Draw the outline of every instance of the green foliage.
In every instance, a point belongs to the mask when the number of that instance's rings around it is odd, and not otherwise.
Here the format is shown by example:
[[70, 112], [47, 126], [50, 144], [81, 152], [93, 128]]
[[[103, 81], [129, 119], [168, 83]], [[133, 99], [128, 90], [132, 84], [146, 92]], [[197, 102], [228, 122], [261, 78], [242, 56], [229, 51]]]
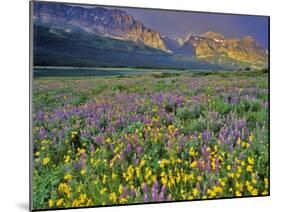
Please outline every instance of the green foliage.
[[[34, 140], [33, 205], [35, 209], [59, 208], [144, 202], [146, 192], [150, 201], [159, 201], [152, 198], [151, 191], [156, 179], [158, 183], [157, 193], [161, 193], [161, 188], [165, 183], [166, 189], [164, 195], [165, 199], [178, 200], [243, 196], [268, 195], [269, 160], [268, 149], [268, 89], [267, 74], [260, 72], [242, 72], [209, 73], [197, 76], [189, 73], [183, 73], [179, 76], [171, 74], [153, 77], [149, 74], [126, 77], [60, 78], [34, 80], [33, 100], [34, 105], [33, 136]], [[147, 183], [148, 191], [143, 190], [143, 183]], [[130, 194], [133, 187], [136, 195]], [[204, 166], [198, 165], [203, 161]]]
[[204, 115], [206, 111], [206, 107], [201, 104], [199, 105], [198, 105], [190, 107], [187, 106], [179, 108], [177, 111], [177, 117], [182, 120], [186, 121], [190, 119], [196, 119], [200, 117], [200, 116], [204, 116]]
[[230, 112], [232, 108], [231, 105], [230, 105], [227, 103], [221, 98], [216, 98], [216, 100], [215, 98], [211, 104], [211, 106], [212, 110], [213, 110], [220, 113], [220, 114], [224, 115]]

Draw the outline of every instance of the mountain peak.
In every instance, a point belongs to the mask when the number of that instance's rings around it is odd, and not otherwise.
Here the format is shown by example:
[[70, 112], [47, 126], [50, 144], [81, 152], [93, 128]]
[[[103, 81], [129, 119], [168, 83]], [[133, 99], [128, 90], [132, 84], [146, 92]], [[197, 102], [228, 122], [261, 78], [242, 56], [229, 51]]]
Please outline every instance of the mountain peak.
[[225, 38], [224, 35], [214, 31], [210, 31], [200, 34], [194, 34], [188, 28], [188, 34], [184, 37], [169, 38], [168, 36], [162, 35], [158, 31], [148, 27], [141, 21], [137, 20], [125, 10], [115, 9], [100, 7], [95, 7], [87, 8], [79, 6], [75, 6], [70, 4], [57, 4], [46, 2], [36, 2], [34, 9], [34, 17], [33, 15], [34, 24], [41, 26], [46, 26], [50, 28], [64, 28], [68, 30], [82, 30], [88, 33], [117, 40], [130, 41], [169, 53], [184, 55], [188, 57], [194, 58], [208, 62], [222, 64], [230, 62], [237, 65], [247, 63], [247, 64], [262, 65], [267, 64], [267, 51], [257, 44], [252, 36], [246, 36], [241, 39], [236, 39]]
[[213, 39], [224, 40], [225, 38], [223, 35], [217, 32], [209, 31], [206, 32], [202, 34], [201, 33], [201, 37], [209, 38]]
[[184, 43], [184, 40], [180, 37], [176, 37], [175, 40], [181, 47]]
[[85, 8], [77, 6], [70, 5], [56, 6], [56, 4], [45, 2], [47, 3], [41, 3], [35, 4], [34, 13], [34, 22], [38, 24], [61, 25], [67, 27], [72, 27], [79, 28], [88, 32], [100, 35], [105, 35], [113, 38], [132, 41], [142, 43], [153, 48], [162, 50], [163, 51], [169, 52], [164, 43], [159, 32], [149, 28], [144, 25], [141, 21], [135, 20], [133, 16], [129, 14], [125, 11], [117, 9], [110, 9], [102, 7]]
[[243, 37], [242, 41], [246, 43], [255, 43], [255, 41], [253, 37], [251, 36], [247, 36]]
[[267, 63], [267, 55], [266, 50], [257, 44], [253, 37], [249, 36], [246, 36], [240, 40], [236, 38], [234, 39], [229, 39], [225, 38], [222, 34], [215, 32], [209, 31], [197, 36], [192, 36], [190, 40], [184, 43], [181, 49], [177, 51], [181, 54], [188, 56], [193, 55], [198, 59], [204, 60], [208, 62], [222, 64], [229, 64], [230, 66], [237, 65], [245, 63], [251, 66], [256, 67], [265, 66]]

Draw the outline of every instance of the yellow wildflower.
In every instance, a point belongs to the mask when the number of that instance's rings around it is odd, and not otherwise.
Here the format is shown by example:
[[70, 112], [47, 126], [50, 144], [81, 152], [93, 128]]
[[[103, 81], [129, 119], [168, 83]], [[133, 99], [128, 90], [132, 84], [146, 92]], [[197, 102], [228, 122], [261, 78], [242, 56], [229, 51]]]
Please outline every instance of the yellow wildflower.
[[197, 162], [195, 161], [193, 161], [190, 166], [192, 167], [190, 168], [195, 168], [197, 166]]
[[247, 158], [249, 164], [253, 165], [254, 163], [254, 158], [250, 157]]
[[106, 182], [106, 180], [107, 176], [105, 175], [103, 175], [103, 178], [102, 183], [105, 184]]
[[238, 182], [236, 182], [235, 185], [238, 190], [243, 190], [243, 184]]
[[113, 181], [114, 180], [117, 178], [117, 175], [113, 172], [111, 177]]
[[[95, 161], [92, 157], [90, 160], [91, 165], [92, 163], [93, 165]], [[111, 168], [112, 164], [112, 162], [110, 165]]]
[[237, 172], [240, 173], [242, 172], [242, 170], [240, 166], [237, 166]]
[[121, 205], [123, 203], [127, 203], [125, 202], [129, 201], [125, 198], [121, 198], [120, 201]]
[[227, 173], [227, 176], [231, 178], [234, 178], [234, 173]]
[[63, 201], [62, 197], [61, 199], [57, 200], [56, 204], [58, 208], [59, 207], [62, 206], [63, 202]]
[[146, 168], [145, 173], [145, 178], [147, 181], [150, 176], [151, 176], [152, 172], [149, 168]]
[[217, 193], [221, 193], [222, 192], [222, 188], [219, 186], [214, 186], [214, 191]]
[[253, 171], [253, 167], [250, 165], [249, 164], [246, 168], [246, 169], [248, 172], [252, 172]]
[[191, 147], [189, 151], [189, 154], [194, 157], [196, 153], [195, 152], [193, 147]]
[[188, 199], [189, 200], [193, 200], [195, 198], [192, 196], [188, 196], [187, 200]]
[[85, 203], [87, 200], [87, 195], [85, 194], [80, 194], [79, 198], [80, 204], [80, 205]]
[[231, 170], [231, 165], [227, 165], [227, 169], [228, 171]]
[[86, 169], [83, 169], [79, 172], [83, 175], [87, 174], [86, 173]]
[[106, 190], [107, 192], [107, 188], [104, 188], [100, 190], [100, 194], [102, 195], [105, 194]]
[[63, 179], [67, 180], [71, 180], [72, 179], [72, 175], [69, 173], [63, 177], [65, 178]]
[[87, 151], [85, 149], [81, 148], [82, 149], [78, 148], [78, 152], [77, 155], [80, 155], [85, 153]]
[[199, 189], [195, 188], [192, 190], [193, 196], [197, 196], [198, 192], [198, 190]]
[[263, 190], [262, 195], [268, 195], [268, 191], [264, 191]]
[[241, 143], [241, 139], [242, 138], [238, 137], [237, 144], [240, 145]]
[[43, 165], [47, 165], [48, 164], [50, 160], [49, 157], [45, 157], [43, 160]]
[[145, 165], [145, 160], [143, 158], [140, 163], [140, 165], [141, 167]]
[[60, 183], [58, 187], [58, 192], [63, 193], [65, 193], [67, 196], [68, 197], [72, 196], [71, 195], [71, 189], [68, 185], [67, 183]]
[[54, 205], [54, 202], [51, 198], [49, 201], [49, 206], [51, 209]]
[[249, 141], [252, 142], [253, 140], [253, 134], [251, 133], [249, 137]]
[[268, 178], [264, 178], [264, 182], [267, 187], [268, 185]]
[[70, 161], [70, 156], [68, 155], [64, 157], [64, 162], [67, 163]]
[[138, 166], [136, 169], [136, 175], [138, 179], [140, 176], [140, 168]]
[[168, 180], [167, 177], [168, 176], [162, 176], [161, 181], [161, 182], [163, 185], [167, 185]]
[[118, 190], [121, 195], [123, 191], [123, 187], [120, 183]]
[[257, 196], [258, 194], [258, 190], [256, 188], [252, 190], [251, 193], [253, 196]]
[[171, 134], [174, 130], [174, 126], [173, 125], [169, 125], [168, 128], [168, 130]]
[[113, 202], [113, 203], [117, 203], [117, 196], [115, 192], [111, 192], [109, 196], [109, 200]]
[[235, 196], [239, 197], [242, 196], [241, 192], [239, 191], [235, 191]]

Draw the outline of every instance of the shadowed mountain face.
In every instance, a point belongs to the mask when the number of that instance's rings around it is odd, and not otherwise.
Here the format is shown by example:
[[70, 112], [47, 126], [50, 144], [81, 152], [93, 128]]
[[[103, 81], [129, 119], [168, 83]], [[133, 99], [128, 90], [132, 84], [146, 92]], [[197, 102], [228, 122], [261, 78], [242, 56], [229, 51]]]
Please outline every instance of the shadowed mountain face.
[[137, 43], [132, 41], [126, 41], [98, 35], [81, 30], [67, 28], [43, 26], [41, 25], [34, 25], [34, 66], [62, 66], [85, 67], [114, 67], [149, 68], [172, 69], [205, 69], [216, 70], [224, 68], [218, 65], [192, 59], [178, 55], [168, 53], [148, 46], [141, 43]]
[[[35, 55], [38, 64], [45, 64], [52, 65], [52, 57], [51, 53], [57, 56], [60, 60], [53, 63], [67, 64], [70, 62], [62, 61], [70, 56], [75, 57], [72, 65], [83, 65], [83, 60], [87, 65], [107, 66], [108, 63], [115, 64], [122, 66], [128, 66], [132, 65], [141, 66], [140, 62], [145, 66], [157, 67], [157, 62], [168, 67], [187, 68], [190, 66], [198, 68], [199, 63], [206, 68], [206, 63], [213, 67], [212, 64], [227, 68], [234, 69], [249, 66], [256, 68], [267, 67], [267, 51], [258, 45], [252, 37], [247, 36], [242, 39], [227, 39], [221, 34], [209, 31], [200, 35], [193, 35], [185, 42], [180, 38], [170, 38], [152, 29], [145, 26], [142, 22], [137, 20], [126, 12], [118, 9], [109, 9], [101, 7], [87, 8], [66, 4], [34, 2], [34, 19]], [[76, 51], [83, 46], [84, 49], [79, 56], [72, 52], [68, 52], [65, 50], [71, 48], [65, 45], [76, 46]], [[122, 62], [116, 60], [123, 54]], [[115, 56], [112, 53], [119, 54]], [[77, 58], [80, 58], [79, 63]], [[74, 63], [75, 60], [78, 64]]]

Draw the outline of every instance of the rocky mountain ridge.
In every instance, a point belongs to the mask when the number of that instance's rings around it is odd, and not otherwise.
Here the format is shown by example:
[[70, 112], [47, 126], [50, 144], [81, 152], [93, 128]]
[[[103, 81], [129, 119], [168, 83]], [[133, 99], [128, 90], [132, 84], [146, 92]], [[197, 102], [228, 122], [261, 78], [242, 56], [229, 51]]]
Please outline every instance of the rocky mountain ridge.
[[246, 36], [242, 39], [232, 38], [225, 38], [225, 36], [217, 32], [210, 31], [197, 35], [192, 35], [185, 41], [181, 38], [170, 38], [157, 31], [145, 26], [145, 24], [136, 19], [125, 11], [119, 9], [115, 9], [99, 7], [95, 7], [87, 8], [80, 6], [68, 4], [42, 3], [35, 3], [33, 20], [36, 25], [47, 25], [53, 27], [61, 27], [67, 30], [78, 29], [101, 36], [143, 44], [151, 48], [157, 49], [167, 53], [200, 60], [214, 64], [224, 65], [236, 67], [242, 66], [261, 67], [266, 67], [268, 63], [268, 55], [267, 50], [263, 48], [250, 36]]

